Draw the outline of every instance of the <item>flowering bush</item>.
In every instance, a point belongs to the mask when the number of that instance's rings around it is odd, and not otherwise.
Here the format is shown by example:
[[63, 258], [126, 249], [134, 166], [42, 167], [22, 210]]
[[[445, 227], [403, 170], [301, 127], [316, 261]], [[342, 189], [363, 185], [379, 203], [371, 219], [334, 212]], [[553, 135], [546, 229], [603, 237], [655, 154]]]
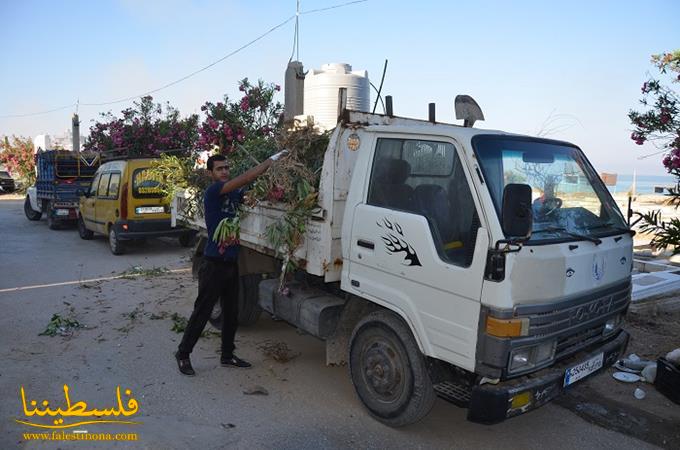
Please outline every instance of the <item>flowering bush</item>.
[[[641, 89], [643, 96], [640, 103], [647, 108], [644, 112], [629, 111], [629, 117], [635, 128], [631, 135], [631, 139], [638, 145], [651, 142], [658, 147], [667, 151], [663, 161], [664, 166], [668, 172], [680, 178], [680, 98], [677, 92], [657, 79], [652, 78], [643, 84]], [[676, 51], [652, 56], [652, 62], [662, 75], [670, 75], [671, 83], [680, 82], [680, 49]]]
[[[677, 92], [657, 79], [652, 78], [643, 84], [641, 89], [643, 96], [641, 103], [648, 109], [644, 112], [630, 111], [628, 116], [635, 128], [630, 138], [640, 145], [649, 142], [666, 151], [663, 161], [664, 166], [669, 173], [677, 177], [677, 186], [670, 191], [667, 203], [678, 208], [680, 204], [680, 98]], [[660, 211], [653, 211], [643, 214], [638, 214], [642, 221], [640, 230], [655, 235], [650, 243], [653, 247], [665, 249], [671, 246], [674, 253], [680, 253], [680, 218], [674, 217], [667, 221], [662, 220]], [[676, 51], [652, 56], [652, 62], [661, 74], [669, 76], [671, 83], [680, 83], [680, 49]]]
[[253, 164], [252, 157], [234, 152], [238, 147], [242, 148], [256, 160], [261, 161], [271, 155], [272, 150], [276, 148], [274, 140], [281, 127], [281, 122], [283, 107], [281, 103], [274, 101], [275, 94], [280, 90], [280, 86], [260, 80], [255, 86], [245, 78], [239, 82], [239, 90], [243, 95], [240, 100], [231, 102], [225, 94], [223, 102], [206, 102], [200, 109], [207, 115], [199, 128], [198, 147], [203, 150], [213, 151], [221, 154], [230, 155], [230, 163], [232, 176], [241, 173]]
[[84, 145], [84, 150], [107, 151], [114, 151], [118, 150], [122, 153], [141, 156], [157, 155], [163, 151], [182, 149], [188, 156], [193, 150], [197, 137], [198, 115], [191, 115], [186, 118], [180, 118], [179, 111], [167, 104], [164, 112], [161, 104], [154, 103], [152, 96], [147, 96], [134, 103], [134, 107], [123, 110], [120, 119], [109, 112], [101, 115], [103, 120], [94, 124], [90, 129], [90, 135]]
[[31, 138], [12, 136], [11, 140], [6, 136], [1, 139], [0, 148], [0, 163], [6, 166], [12, 176], [17, 176], [24, 181], [24, 187], [28, 187], [34, 185], [36, 177], [35, 168], [35, 159], [34, 146]]

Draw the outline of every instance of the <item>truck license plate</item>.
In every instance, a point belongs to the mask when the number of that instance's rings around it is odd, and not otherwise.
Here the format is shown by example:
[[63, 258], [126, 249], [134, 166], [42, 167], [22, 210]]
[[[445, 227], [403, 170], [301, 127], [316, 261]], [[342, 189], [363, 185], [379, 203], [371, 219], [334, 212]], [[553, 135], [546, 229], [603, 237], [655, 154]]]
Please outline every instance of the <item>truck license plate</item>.
[[69, 210], [67, 209], [56, 209], [55, 212], [57, 216], [68, 216], [69, 214]]
[[579, 364], [569, 368], [565, 372], [564, 382], [563, 386], [567, 386], [585, 377], [601, 368], [603, 365], [603, 358], [604, 354], [601, 353]]
[[154, 213], [163, 213], [164, 211], [164, 207], [162, 206], [154, 206], [152, 207], [137, 207], [135, 211], [137, 214]]

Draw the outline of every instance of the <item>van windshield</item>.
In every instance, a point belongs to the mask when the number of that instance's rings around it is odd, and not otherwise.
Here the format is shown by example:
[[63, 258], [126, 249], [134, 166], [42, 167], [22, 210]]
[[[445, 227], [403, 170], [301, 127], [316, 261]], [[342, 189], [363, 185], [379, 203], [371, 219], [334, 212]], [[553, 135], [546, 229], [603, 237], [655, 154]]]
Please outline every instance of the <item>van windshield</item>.
[[162, 189], [161, 182], [151, 176], [147, 170], [143, 168], [141, 169], [137, 169], [133, 172], [132, 187], [132, 193], [135, 198], [160, 198], [165, 196], [164, 190]]
[[619, 233], [628, 229], [622, 214], [592, 167], [578, 148], [561, 142], [519, 137], [481, 135], [473, 138], [472, 142], [499, 217], [501, 215], [503, 191], [507, 184], [517, 183], [530, 185], [532, 192], [533, 229], [529, 243], [576, 240], [585, 236], [593, 238]]

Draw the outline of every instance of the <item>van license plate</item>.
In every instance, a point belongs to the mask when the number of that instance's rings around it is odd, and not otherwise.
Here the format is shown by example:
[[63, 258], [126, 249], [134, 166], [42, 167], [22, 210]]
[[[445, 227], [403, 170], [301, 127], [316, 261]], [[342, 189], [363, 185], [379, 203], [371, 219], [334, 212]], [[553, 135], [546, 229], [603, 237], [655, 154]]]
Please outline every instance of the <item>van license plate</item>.
[[153, 213], [163, 213], [165, 212], [164, 207], [160, 206], [155, 206], [151, 207], [139, 207], [135, 208], [135, 212], [138, 214]]
[[56, 209], [55, 212], [57, 216], [68, 216], [69, 214], [69, 210], [67, 209]]
[[601, 353], [579, 364], [567, 369], [565, 372], [564, 382], [563, 386], [568, 386], [598, 370], [603, 366], [603, 358], [604, 354]]

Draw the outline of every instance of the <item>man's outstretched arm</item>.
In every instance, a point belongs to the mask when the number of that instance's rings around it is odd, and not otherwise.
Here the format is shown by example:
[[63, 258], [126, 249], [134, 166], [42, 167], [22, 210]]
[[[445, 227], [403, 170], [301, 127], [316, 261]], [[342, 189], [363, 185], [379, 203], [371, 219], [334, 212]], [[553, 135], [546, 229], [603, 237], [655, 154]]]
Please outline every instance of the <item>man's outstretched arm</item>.
[[263, 173], [277, 160], [289, 152], [286, 150], [282, 150], [261, 163], [233, 179], [225, 183], [220, 191], [220, 195], [226, 194], [230, 192], [238, 189], [252, 182]]

